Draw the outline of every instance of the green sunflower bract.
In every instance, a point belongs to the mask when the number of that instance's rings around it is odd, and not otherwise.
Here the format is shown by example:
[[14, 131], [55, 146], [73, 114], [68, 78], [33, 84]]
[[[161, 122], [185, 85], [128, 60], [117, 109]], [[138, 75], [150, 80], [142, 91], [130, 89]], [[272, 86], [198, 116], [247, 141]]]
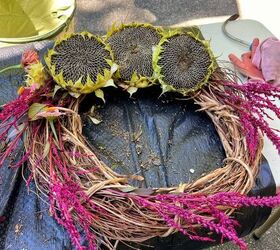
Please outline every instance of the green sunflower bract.
[[53, 49], [49, 50], [45, 58], [46, 63], [52, 76], [59, 86], [66, 89], [74, 95], [87, 94], [93, 92], [99, 97], [103, 99], [103, 91], [99, 88], [110, 86], [115, 86], [112, 77], [118, 66], [113, 63], [110, 49], [99, 37], [86, 32], [80, 33], [68, 34], [56, 42]]
[[120, 85], [125, 88], [131, 94], [137, 91], [138, 88], [145, 88], [154, 83], [154, 73], [152, 65], [152, 59], [153, 49], [159, 42], [161, 38], [161, 29], [148, 24], [143, 24], [131, 23], [133, 24], [124, 25], [124, 24], [117, 28], [113, 26], [106, 36], [106, 42], [110, 45], [115, 62], [120, 66], [117, 75], [122, 84]]
[[155, 75], [162, 87], [163, 92], [173, 91], [178, 92], [184, 95], [187, 95], [200, 89], [208, 82], [209, 78], [216, 68], [215, 57], [210, 49], [209, 42], [204, 40], [200, 39], [198, 34], [196, 35], [191, 32], [184, 32], [180, 30], [168, 30], [163, 33], [163, 37], [154, 51], [153, 56], [153, 66], [155, 73]]

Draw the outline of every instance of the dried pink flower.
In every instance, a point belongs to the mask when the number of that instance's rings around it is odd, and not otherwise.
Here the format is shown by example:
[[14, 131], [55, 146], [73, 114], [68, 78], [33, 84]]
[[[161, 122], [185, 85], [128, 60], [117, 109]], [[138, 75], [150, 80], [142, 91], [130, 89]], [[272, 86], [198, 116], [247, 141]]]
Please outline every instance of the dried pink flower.
[[29, 49], [31, 50], [27, 50], [23, 53], [21, 61], [21, 64], [23, 68], [28, 67], [28, 66], [39, 62], [39, 57], [38, 52], [33, 49]]
[[60, 116], [65, 115], [65, 113], [60, 111], [58, 107], [50, 107], [46, 108], [46, 110], [38, 113], [37, 114], [36, 116], [38, 117], [49, 118], [53, 119]]
[[242, 84], [230, 82], [216, 82], [225, 86], [225, 91], [221, 92], [214, 89], [215, 94], [228, 105], [232, 107], [236, 111], [240, 118], [240, 121], [243, 126], [244, 134], [245, 134], [248, 148], [251, 158], [255, 158], [256, 151], [259, 140], [258, 132], [260, 131], [265, 134], [273, 142], [280, 155], [280, 135], [278, 134], [276, 129], [271, 128], [266, 119], [273, 119], [268, 115], [267, 110], [272, 111], [280, 120], [280, 109], [275, 102], [275, 99], [280, 99], [280, 87], [261, 81], [252, 80]]

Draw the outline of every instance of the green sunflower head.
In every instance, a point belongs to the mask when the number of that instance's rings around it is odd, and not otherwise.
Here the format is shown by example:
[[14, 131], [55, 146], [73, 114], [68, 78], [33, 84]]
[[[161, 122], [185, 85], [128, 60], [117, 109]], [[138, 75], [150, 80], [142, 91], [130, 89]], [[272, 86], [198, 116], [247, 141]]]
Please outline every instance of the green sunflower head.
[[141, 24], [133, 23], [128, 25], [123, 24], [118, 27], [113, 26], [108, 32], [105, 40], [112, 50], [114, 60], [119, 66], [117, 76], [119, 79], [122, 87], [126, 89], [131, 94], [137, 91], [138, 88], [144, 88], [150, 86], [154, 81], [154, 73], [152, 63], [153, 48], [159, 43], [162, 36], [161, 35], [162, 30], [151, 25], [147, 24]]
[[113, 74], [117, 69], [117, 65], [113, 63], [111, 51], [99, 37], [86, 32], [79, 33], [67, 34], [61, 39], [57, 41], [52, 49], [48, 51], [47, 55], [44, 57], [50, 73], [59, 86], [69, 91], [72, 95], [77, 96], [81, 94], [87, 94], [93, 92], [95, 92], [98, 97], [102, 98], [103, 94], [100, 88], [108, 86], [114, 86], [114, 83], [112, 79]]
[[202, 88], [208, 82], [209, 78], [216, 68], [216, 60], [210, 48], [209, 41], [201, 40], [199, 32], [185, 31], [176, 29], [165, 31], [161, 40], [154, 51], [153, 56], [153, 67], [155, 72], [155, 76], [159, 81], [162, 87], [163, 92], [173, 91], [178, 92], [184, 95], [188, 95]]

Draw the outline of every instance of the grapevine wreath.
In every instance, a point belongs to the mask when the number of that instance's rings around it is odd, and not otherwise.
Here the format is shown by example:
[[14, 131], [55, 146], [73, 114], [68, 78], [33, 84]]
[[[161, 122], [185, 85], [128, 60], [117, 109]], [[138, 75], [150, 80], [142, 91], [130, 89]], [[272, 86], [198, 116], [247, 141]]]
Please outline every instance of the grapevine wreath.
[[[234, 210], [246, 206], [261, 206], [274, 207], [280, 205], [280, 197], [250, 197], [246, 196], [253, 186], [259, 169], [264, 134], [272, 141], [280, 154], [280, 138], [277, 130], [270, 128], [266, 120], [268, 108], [280, 119], [280, 110], [273, 101], [280, 98], [280, 88], [265, 82], [250, 80], [242, 83], [233, 72], [218, 65], [209, 45], [195, 29], [183, 30], [173, 30], [157, 28], [147, 24], [130, 24], [112, 28], [104, 38], [85, 32], [66, 35], [57, 41], [41, 63], [36, 51], [27, 51], [23, 54], [21, 65], [27, 73], [25, 85], [19, 88], [17, 99], [2, 106], [0, 114], [0, 139], [4, 144], [0, 157], [0, 166], [9, 160], [11, 167], [19, 167], [27, 161], [31, 174], [26, 183], [34, 181], [41, 197], [49, 200], [51, 214], [68, 232], [76, 249], [97, 249], [103, 246], [114, 250], [120, 242], [131, 242], [140, 243], [155, 237], [166, 237], [176, 232], [180, 232], [192, 240], [213, 241], [209, 232], [213, 232], [235, 243], [242, 249], [246, 249], [246, 243], [239, 238], [236, 229], [237, 223], [231, 216]], [[121, 175], [100, 161], [82, 134], [82, 123], [79, 112], [81, 104], [87, 94], [92, 93], [105, 102], [104, 93], [107, 87], [119, 87], [132, 95], [140, 88], [144, 88], [157, 84], [165, 92], [175, 92], [199, 105], [199, 111], [206, 112], [214, 124], [225, 151], [226, 157], [222, 166], [190, 183], [183, 183], [176, 187], [146, 189], [135, 187], [130, 184], [132, 180], [143, 181], [143, 177], [136, 175]], [[22, 138], [24, 142], [25, 153], [21, 160], [15, 162], [8, 157], [15, 151]], [[87, 246], [83, 246], [79, 228], [82, 229], [87, 241]], [[92, 117], [92, 121], [97, 124], [99, 119]]]

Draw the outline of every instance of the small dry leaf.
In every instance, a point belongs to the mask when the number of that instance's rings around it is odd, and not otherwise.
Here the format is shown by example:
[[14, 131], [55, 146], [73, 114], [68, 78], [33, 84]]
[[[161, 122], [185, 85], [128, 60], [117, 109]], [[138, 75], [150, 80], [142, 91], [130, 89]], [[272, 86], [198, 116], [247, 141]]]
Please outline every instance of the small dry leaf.
[[140, 138], [143, 132], [141, 129], [137, 132], [133, 133], [133, 137], [132, 135], [133, 141], [139, 141]]
[[135, 189], [132, 193], [142, 196], [145, 196], [150, 195], [154, 193], [154, 190], [153, 189], [145, 188], [139, 188]]
[[132, 186], [126, 186], [122, 187], [119, 187], [118, 189], [123, 192], [128, 193], [135, 190], [136, 188]]
[[15, 225], [15, 232], [16, 234], [20, 234], [22, 230], [23, 225], [19, 223]]
[[139, 175], [128, 175], [128, 178], [131, 179], [139, 181], [143, 181], [144, 179], [144, 177]]
[[50, 144], [48, 141], [45, 145], [43, 153], [43, 158], [44, 158], [49, 154], [50, 148]]
[[88, 116], [93, 123], [93, 124], [97, 125], [101, 123], [103, 121], [96, 119], [98, 118], [93, 117], [88, 115]]
[[158, 166], [162, 165], [161, 164], [161, 162], [159, 158], [155, 158], [154, 160], [153, 158], [153, 165]]
[[38, 219], [41, 220], [42, 220], [43, 216], [44, 215], [40, 212], [39, 214], [38, 212]]
[[4, 152], [4, 149], [5, 151], [7, 144], [6, 146], [6, 142], [2, 141], [0, 143], [0, 152]]

